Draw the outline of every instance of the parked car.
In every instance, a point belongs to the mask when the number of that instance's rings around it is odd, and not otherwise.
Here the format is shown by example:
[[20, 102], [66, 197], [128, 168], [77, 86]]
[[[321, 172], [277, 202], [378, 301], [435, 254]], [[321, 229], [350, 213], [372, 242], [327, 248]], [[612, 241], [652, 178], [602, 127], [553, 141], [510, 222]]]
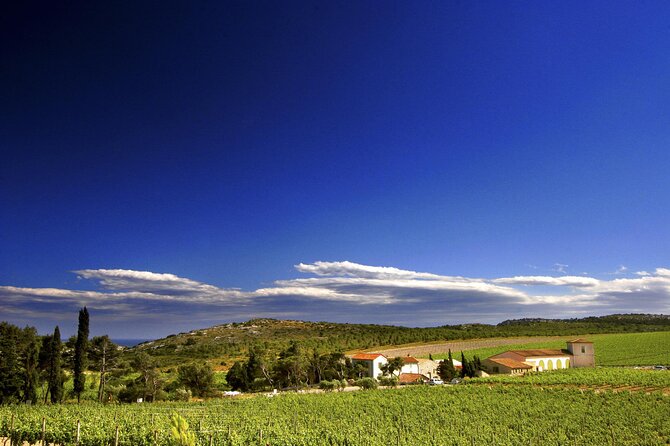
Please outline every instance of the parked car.
[[661, 365], [656, 365], [654, 368], [654, 370], [664, 370], [667, 368]]
[[433, 377], [428, 381], [428, 384], [433, 385], [440, 385], [444, 384], [443, 380], [439, 378]]

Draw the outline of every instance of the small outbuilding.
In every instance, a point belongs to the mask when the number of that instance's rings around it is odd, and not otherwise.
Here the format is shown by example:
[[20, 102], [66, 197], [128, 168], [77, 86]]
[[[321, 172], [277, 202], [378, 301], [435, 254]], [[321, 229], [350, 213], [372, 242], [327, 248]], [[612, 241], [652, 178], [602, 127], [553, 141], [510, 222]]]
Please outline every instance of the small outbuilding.
[[403, 365], [399, 373], [402, 374], [419, 374], [420, 372], [419, 364], [419, 360], [413, 357], [408, 355], [408, 356], [402, 358], [403, 360]]
[[420, 384], [428, 382], [429, 378], [422, 374], [416, 373], [401, 373], [399, 376], [398, 383], [402, 385], [413, 384]]

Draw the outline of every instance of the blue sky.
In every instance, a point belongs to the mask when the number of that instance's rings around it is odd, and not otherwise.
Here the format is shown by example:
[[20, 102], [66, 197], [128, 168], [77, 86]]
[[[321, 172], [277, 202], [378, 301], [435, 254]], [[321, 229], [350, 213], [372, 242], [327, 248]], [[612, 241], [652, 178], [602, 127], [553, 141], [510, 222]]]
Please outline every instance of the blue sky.
[[311, 2], [168, 2], [119, 5], [72, 2], [62, 6], [44, 3], [12, 5], [0, 19], [0, 153], [0, 318], [50, 331], [57, 322], [65, 333], [74, 333], [78, 307], [89, 305], [93, 333], [124, 337], [153, 337], [227, 321], [262, 316], [423, 326], [464, 322], [494, 322], [521, 316], [567, 317], [618, 312], [670, 313], [669, 259], [670, 187], [670, 7], [664, 2], [354, 2], [318, 5]]

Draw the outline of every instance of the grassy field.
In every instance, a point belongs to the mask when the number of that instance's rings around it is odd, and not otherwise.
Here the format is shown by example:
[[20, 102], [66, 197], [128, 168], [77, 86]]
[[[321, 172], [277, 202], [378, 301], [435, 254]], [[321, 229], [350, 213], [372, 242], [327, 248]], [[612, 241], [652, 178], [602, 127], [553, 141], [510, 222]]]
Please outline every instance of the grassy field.
[[118, 443], [122, 446], [170, 445], [168, 417], [176, 411], [186, 418], [200, 445], [359, 445], [363, 446], [414, 445], [559, 445], [667, 445], [670, 439], [670, 399], [659, 394], [598, 392], [528, 386], [494, 386], [460, 385], [443, 387], [419, 386], [398, 389], [320, 394], [281, 394], [271, 399], [263, 395], [202, 403], [175, 403], [120, 405], [77, 405], [0, 407], [0, 435], [34, 442], [40, 438], [43, 418], [46, 423], [47, 441], [62, 444], [74, 444], [77, 420], [81, 421], [81, 446], [113, 445], [118, 426]]
[[[596, 365], [601, 366], [619, 366], [670, 365], [670, 332], [652, 332], [650, 333], [601, 334], [579, 336], [591, 340], [594, 344], [596, 355]], [[471, 358], [475, 355], [484, 358], [509, 350], [532, 348], [566, 348], [565, 341], [575, 338], [577, 336], [534, 343], [522, 343], [475, 349], [466, 351], [466, 357]], [[448, 355], [439, 354], [433, 355], [433, 359], [444, 359]], [[460, 351], [451, 351], [455, 359], [460, 358]]]
[[617, 367], [607, 367], [605, 368], [574, 368], [544, 372], [530, 373], [523, 376], [501, 375], [493, 375], [489, 377], [469, 380], [468, 383], [479, 384], [514, 384], [540, 386], [574, 386], [582, 388], [600, 388], [627, 389], [633, 391], [658, 391], [670, 393], [670, 370], [637, 369]]

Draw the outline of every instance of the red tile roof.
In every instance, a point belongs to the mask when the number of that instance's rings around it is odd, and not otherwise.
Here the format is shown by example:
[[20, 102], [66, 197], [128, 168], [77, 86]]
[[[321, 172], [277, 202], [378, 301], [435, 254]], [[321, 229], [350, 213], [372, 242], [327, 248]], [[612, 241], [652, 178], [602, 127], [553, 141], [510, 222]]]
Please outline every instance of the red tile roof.
[[410, 356], [405, 356], [407, 357], [403, 357], [403, 362], [404, 364], [413, 363], [417, 363], [418, 365], [419, 361], [415, 358]]
[[505, 366], [512, 369], [532, 369], [532, 366], [523, 362], [508, 358], [488, 358], [489, 361]]
[[526, 357], [542, 357], [565, 356], [570, 356], [570, 353], [560, 349], [528, 349], [524, 350], [512, 350], [508, 352], [513, 353]]
[[369, 360], [371, 361], [376, 359], [381, 356], [382, 357], [384, 357], [384, 355], [377, 353], [359, 353], [352, 356], [353, 361], [354, 360]]
[[407, 384], [408, 383], [414, 383], [422, 381], [427, 381], [428, 379], [427, 377], [421, 374], [413, 373], [404, 373], [400, 374], [398, 382]]

